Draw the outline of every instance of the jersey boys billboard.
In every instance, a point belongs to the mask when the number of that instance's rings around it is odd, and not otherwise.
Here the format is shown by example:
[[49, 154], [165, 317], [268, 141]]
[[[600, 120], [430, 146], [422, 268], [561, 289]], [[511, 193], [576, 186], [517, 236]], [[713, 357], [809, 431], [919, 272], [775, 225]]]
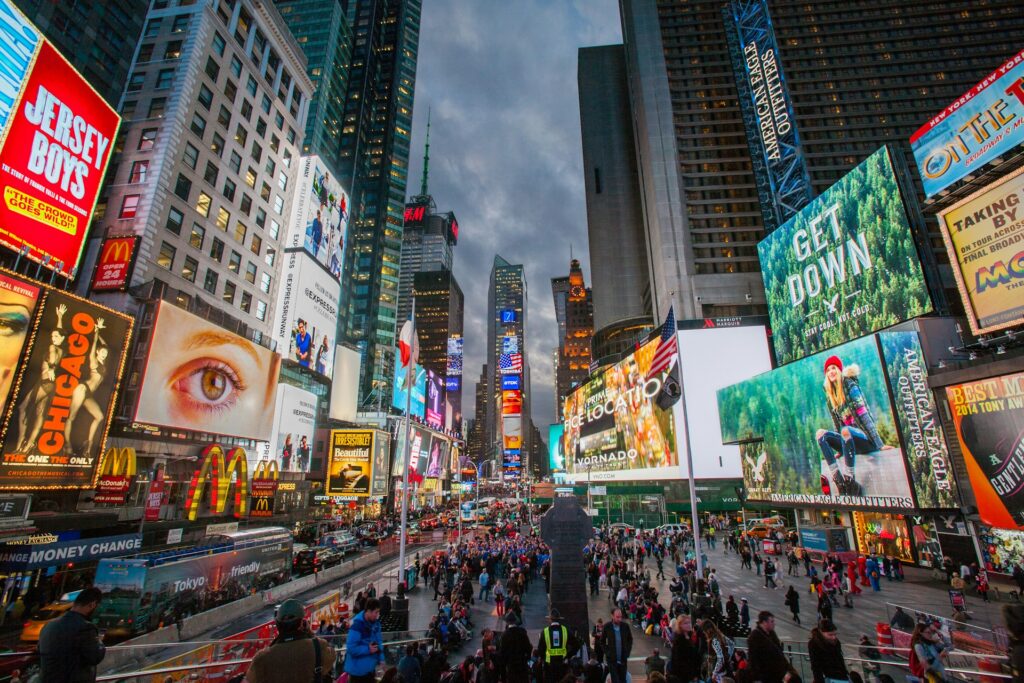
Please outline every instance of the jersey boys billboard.
[[931, 311], [932, 306], [916, 250], [914, 237], [888, 149], [884, 146], [825, 191], [794, 217], [758, 244], [775, 347], [779, 362], [783, 364]]
[[997, 69], [920, 128], [909, 138], [926, 195], [930, 197], [989, 163], [1024, 141], [1024, 49], [1001, 65]]
[[976, 336], [1024, 323], [1024, 192], [1024, 169], [1020, 169], [939, 213], [939, 221], [953, 270], [971, 329]]
[[71, 278], [79, 262], [87, 230], [120, 120], [117, 114], [8, 0], [0, 0], [0, 27], [3, 31], [0, 88], [0, 242], [13, 250], [27, 249], [27, 256]]

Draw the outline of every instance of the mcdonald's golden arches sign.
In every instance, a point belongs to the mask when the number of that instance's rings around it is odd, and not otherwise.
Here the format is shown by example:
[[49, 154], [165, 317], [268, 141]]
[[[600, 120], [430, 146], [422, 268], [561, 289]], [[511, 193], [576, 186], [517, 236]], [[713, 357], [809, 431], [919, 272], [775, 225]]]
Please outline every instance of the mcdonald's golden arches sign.
[[105, 239], [99, 253], [91, 284], [91, 291], [125, 291], [129, 285], [137, 251], [139, 236], [131, 236], [109, 237]]
[[217, 443], [204, 448], [200, 460], [200, 468], [194, 473], [189, 486], [187, 497], [187, 514], [190, 521], [197, 520], [200, 505], [207, 482], [210, 482], [210, 511], [216, 514], [221, 514], [226, 511], [229, 489], [232, 483], [232, 474], [236, 474], [234, 485], [234, 506], [233, 515], [237, 518], [243, 518], [248, 512], [248, 467], [245, 450], [240, 447], [235, 447], [225, 455], [224, 450]]
[[134, 448], [128, 447], [121, 448], [111, 447], [106, 452], [100, 467], [94, 503], [124, 505], [132, 480], [136, 474], [136, 452]]

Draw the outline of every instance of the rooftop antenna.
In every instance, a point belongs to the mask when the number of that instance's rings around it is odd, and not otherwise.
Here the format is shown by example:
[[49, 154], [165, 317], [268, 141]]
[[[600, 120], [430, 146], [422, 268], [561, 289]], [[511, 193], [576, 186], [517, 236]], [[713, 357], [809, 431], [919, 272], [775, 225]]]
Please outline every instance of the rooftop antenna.
[[425, 197], [428, 193], [429, 158], [429, 150], [430, 146], [429, 141], [431, 109], [428, 106], [428, 118], [426, 134], [425, 150], [421, 186], [421, 195]]

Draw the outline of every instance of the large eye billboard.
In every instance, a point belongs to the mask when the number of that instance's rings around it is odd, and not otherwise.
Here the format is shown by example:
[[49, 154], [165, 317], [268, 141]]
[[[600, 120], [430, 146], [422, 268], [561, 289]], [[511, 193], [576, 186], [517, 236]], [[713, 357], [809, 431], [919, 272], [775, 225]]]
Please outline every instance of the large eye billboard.
[[916, 249], [914, 237], [888, 148], [884, 146], [816, 198], [796, 215], [757, 244], [778, 361], [783, 364], [929, 312], [933, 310]]
[[266, 441], [271, 440], [281, 358], [278, 354], [163, 300], [157, 309], [150, 350], [146, 364], [134, 421], [161, 426]]
[[[819, 505], [855, 505], [880, 508], [912, 509], [916, 492], [919, 507], [955, 507], [956, 497], [946, 447], [939, 427], [916, 332], [895, 331], [862, 338], [719, 390], [718, 398], [722, 437], [724, 443], [740, 443], [745, 487], [750, 500]], [[903, 443], [907, 449], [911, 466], [909, 476]]]
[[[0, 348], [15, 354], [24, 339], [24, 324], [33, 323], [26, 359], [20, 365], [4, 424], [2, 461], [0, 465], [0, 488], [92, 488], [103, 447], [132, 330], [130, 317], [62, 292], [46, 289], [33, 318], [31, 314], [36, 288], [5, 276], [6, 292], [0, 288], [0, 299], [9, 305], [0, 305], [0, 320], [6, 318], [8, 330], [14, 333], [0, 341]], [[21, 302], [13, 303], [13, 297], [21, 298]]]
[[74, 277], [84, 247], [86, 235], [120, 120], [116, 112], [8, 0], [0, 0], [0, 28], [2, 49], [0, 79], [0, 243], [19, 252], [68, 278]]

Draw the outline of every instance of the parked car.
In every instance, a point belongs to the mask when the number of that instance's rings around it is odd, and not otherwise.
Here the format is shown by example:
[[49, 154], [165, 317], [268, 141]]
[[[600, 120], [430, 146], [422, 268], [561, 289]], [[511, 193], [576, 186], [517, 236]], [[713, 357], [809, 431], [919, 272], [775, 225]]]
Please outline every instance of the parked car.
[[319, 572], [329, 567], [334, 566], [341, 562], [341, 555], [337, 552], [330, 548], [321, 547], [317, 548], [308, 548], [295, 555], [293, 563], [293, 569], [295, 573], [302, 575]]
[[690, 529], [689, 525], [685, 524], [679, 524], [671, 523], [659, 526], [656, 530], [662, 533], [671, 534], [683, 533], [684, 532], [688, 533]]
[[626, 523], [619, 522], [611, 524], [609, 528], [613, 533], [621, 531], [626, 533], [631, 534], [635, 532], [635, 527], [631, 525]]

